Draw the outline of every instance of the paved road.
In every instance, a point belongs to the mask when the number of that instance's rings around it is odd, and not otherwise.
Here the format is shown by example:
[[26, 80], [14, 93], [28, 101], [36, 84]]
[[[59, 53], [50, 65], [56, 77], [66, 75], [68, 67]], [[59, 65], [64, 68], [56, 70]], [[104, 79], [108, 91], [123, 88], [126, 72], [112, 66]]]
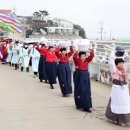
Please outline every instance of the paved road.
[[130, 129], [129, 127], [124, 128], [113, 124], [110, 124], [107, 120], [104, 115], [107, 103], [109, 99], [111, 88], [110, 86], [107, 86], [94, 81], [92, 81], [92, 86], [93, 104], [95, 111], [91, 114], [81, 111], [75, 109], [74, 101], [73, 96], [64, 99], [61, 95], [60, 90], [58, 85], [55, 85], [55, 90], [50, 90], [49, 85], [43, 84], [45, 83], [40, 83], [38, 79], [34, 79], [32, 73], [29, 73], [17, 71], [7, 65], [0, 65], [0, 130], [98, 130], [124, 130]]

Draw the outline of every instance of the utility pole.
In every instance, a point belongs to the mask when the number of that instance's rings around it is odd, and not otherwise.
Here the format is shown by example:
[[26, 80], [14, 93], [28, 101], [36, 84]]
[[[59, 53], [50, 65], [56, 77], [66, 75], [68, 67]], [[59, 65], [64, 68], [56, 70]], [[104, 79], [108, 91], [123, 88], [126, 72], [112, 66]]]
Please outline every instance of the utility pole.
[[14, 13], [16, 13], [15, 4], [14, 6]]
[[16, 10], [15, 5], [15, 1], [13, 1], [13, 12], [15, 16], [16, 14]]
[[110, 42], [112, 40], [112, 36], [111, 27], [110, 30]]
[[103, 40], [103, 33], [104, 27], [103, 26], [104, 22], [99, 22], [100, 26], [100, 32], [98, 33], [102, 34], [100, 36], [100, 40]]

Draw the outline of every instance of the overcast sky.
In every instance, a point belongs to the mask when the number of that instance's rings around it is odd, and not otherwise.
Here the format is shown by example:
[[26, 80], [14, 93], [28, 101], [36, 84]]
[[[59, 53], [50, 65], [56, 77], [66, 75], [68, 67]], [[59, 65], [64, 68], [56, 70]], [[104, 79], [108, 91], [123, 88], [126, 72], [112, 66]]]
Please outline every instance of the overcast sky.
[[79, 24], [85, 28], [88, 37], [98, 37], [100, 36], [99, 31], [100, 33], [100, 22], [104, 22], [104, 36], [109, 37], [110, 27], [112, 31], [112, 36], [117, 37], [126, 37], [130, 38], [130, 0], [0, 0], [0, 8], [3, 9], [13, 9], [15, 4], [16, 12], [16, 14], [21, 15], [32, 15], [34, 11], [42, 10], [46, 10], [50, 12], [51, 17], [58, 17], [67, 19], [71, 21], [76, 24]]

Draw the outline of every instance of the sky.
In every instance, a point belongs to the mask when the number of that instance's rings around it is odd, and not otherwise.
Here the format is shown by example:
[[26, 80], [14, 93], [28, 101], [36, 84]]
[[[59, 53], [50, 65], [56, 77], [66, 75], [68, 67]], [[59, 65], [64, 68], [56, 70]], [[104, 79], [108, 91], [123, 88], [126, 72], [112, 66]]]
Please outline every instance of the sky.
[[68, 19], [70, 21], [76, 24], [78, 24], [85, 28], [86, 34], [88, 38], [92, 38], [92, 37], [96, 38], [100, 38], [100, 22], [103, 22], [104, 31], [103, 32], [103, 37], [105, 38], [109, 38], [110, 36], [110, 29], [112, 37], [117, 38], [129, 38], [130, 40], [130, 0], [0, 0], [0, 9], [14, 9], [15, 6], [16, 13], [17, 15], [21, 15], [28, 16], [33, 14], [33, 12], [41, 10], [47, 10], [52, 18], [56, 17]]

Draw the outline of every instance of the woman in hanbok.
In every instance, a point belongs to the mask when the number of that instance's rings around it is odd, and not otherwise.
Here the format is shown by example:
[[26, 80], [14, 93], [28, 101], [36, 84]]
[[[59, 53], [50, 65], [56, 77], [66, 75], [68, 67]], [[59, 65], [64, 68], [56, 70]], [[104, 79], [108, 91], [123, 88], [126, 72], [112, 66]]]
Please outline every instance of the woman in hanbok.
[[120, 125], [125, 126], [130, 123], [130, 96], [128, 84], [128, 75], [125, 69], [124, 62], [125, 61], [121, 58], [116, 58], [114, 62], [114, 59], [112, 64], [113, 64], [111, 68], [112, 78], [112, 88], [111, 95], [106, 111], [106, 116], [109, 120], [109, 121]]
[[75, 104], [77, 109], [83, 109], [83, 110], [88, 112], [92, 112], [92, 102], [91, 91], [90, 78], [88, 70], [88, 65], [92, 60], [94, 56], [94, 52], [95, 51], [91, 50], [90, 55], [89, 57], [86, 56], [86, 52], [76, 52], [73, 57], [76, 68], [75, 72], [74, 73], [74, 94]]
[[44, 42], [44, 44], [43, 44], [41, 44], [41, 48], [40, 49], [37, 45], [37, 50], [38, 50], [40, 54], [39, 67], [38, 65], [39, 79], [41, 83], [44, 79], [46, 84], [47, 82], [48, 77], [47, 79], [46, 66], [46, 56], [44, 50], [47, 49]]
[[2, 46], [1, 47], [1, 52], [3, 56], [1, 62], [2, 60], [2, 64], [6, 64], [7, 57], [8, 53], [7, 55], [7, 49], [6, 42], [3, 42]]
[[52, 45], [50, 45], [47, 50], [46, 48], [42, 49], [42, 50], [44, 53], [46, 57], [46, 70], [47, 76], [50, 86], [51, 89], [55, 89], [54, 88], [53, 84], [56, 84], [58, 82], [56, 81], [57, 75], [57, 60], [58, 60], [56, 55], [55, 52], [56, 50], [54, 46]]
[[71, 72], [69, 62], [70, 55], [71, 57], [73, 53], [74, 52], [72, 47], [71, 46], [70, 51], [68, 54], [66, 48], [61, 48], [59, 53], [59, 51], [56, 52], [56, 56], [57, 56], [59, 60], [58, 69], [58, 78], [62, 94], [63, 94], [63, 97], [65, 97], [70, 94], [72, 94], [72, 90], [71, 79]]

